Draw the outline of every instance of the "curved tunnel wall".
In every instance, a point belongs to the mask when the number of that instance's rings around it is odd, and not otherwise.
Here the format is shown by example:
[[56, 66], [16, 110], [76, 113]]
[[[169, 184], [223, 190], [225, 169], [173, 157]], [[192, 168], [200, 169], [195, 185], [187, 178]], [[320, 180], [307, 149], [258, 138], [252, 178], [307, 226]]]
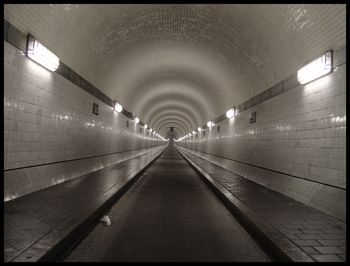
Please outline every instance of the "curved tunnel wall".
[[[113, 108], [89, 94], [68, 80], [53, 72], [48, 71], [30, 60], [19, 50], [4, 41], [5, 54], [4, 60], [4, 135], [5, 152], [4, 169], [4, 196], [6, 201], [26, 194], [102, 168], [122, 160], [148, 152], [157, 147], [162, 146], [166, 143], [141, 127], [132, 120], [120, 113], [115, 112]], [[97, 103], [99, 107], [99, 115], [93, 115], [92, 110], [92, 103]], [[128, 120], [129, 127], [125, 127]]]
[[[5, 5], [5, 18], [22, 32], [32, 34], [59, 57], [66, 64], [110, 97], [116, 100], [148, 124], [149, 111], [154, 103], [149, 99], [163, 95], [162, 99], [177, 102], [168, 91], [180, 91], [179, 84], [186, 88], [188, 95], [200, 94], [200, 108], [196, 110], [195, 115], [204, 121], [198, 121], [201, 125], [223, 113], [229, 108], [243, 102], [290, 75], [312, 59], [329, 49], [337, 49], [345, 45], [345, 5], [306, 5], [302, 4], [290, 5], [281, 4], [273, 5], [266, 4], [258, 5], [243, 4], [221, 5], [88, 5], [71, 4], [33, 5], [28, 4], [16, 5]], [[194, 115], [192, 122], [196, 123]]]
[[[291, 88], [280, 87], [280, 94], [266, 101], [240, 112], [235, 118], [223, 120], [210, 129], [205, 128], [205, 135], [201, 132], [176, 144], [187, 149], [196, 155], [215, 163], [257, 183], [291, 197], [298, 201], [344, 220], [346, 216], [346, 61], [345, 47], [334, 52], [335, 71], [324, 77], [305, 85], [296, 85]], [[256, 111], [256, 123], [250, 123], [250, 115]]]
[[[251, 107], [254, 102], [265, 95], [260, 92], [284, 79], [283, 85], [295, 82], [295, 78], [285, 79], [311, 60], [330, 49], [336, 50], [346, 45], [345, 5], [243, 5], [80, 5], [76, 4], [52, 5], [9, 5], [5, 6], [5, 19], [25, 34], [31, 33], [62, 60], [71, 70], [99, 89], [111, 101], [116, 100], [150, 127], [165, 133], [172, 124], [180, 136], [193, 130], [211, 120], [223, 115], [228, 108], [244, 105], [242, 115], [252, 108], [264, 107], [263, 111], [277, 121], [275, 127], [278, 132], [290, 130], [280, 125], [286, 119], [270, 112], [266, 102], [272, 103], [274, 99]], [[74, 125], [63, 133], [84, 129], [81, 134], [67, 134], [66, 138], [71, 148], [56, 144], [49, 132], [53, 131], [53, 125], [39, 128], [49, 133], [43, 144], [25, 144], [25, 148], [19, 156], [15, 154], [22, 144], [17, 145], [17, 141], [31, 140], [32, 130], [37, 130], [37, 126], [29, 126], [20, 134], [5, 134], [6, 158], [6, 165], [28, 160], [28, 155], [34, 154], [32, 149], [49, 149], [46, 154], [50, 158], [63, 157], [70, 152], [76, 155], [83, 149], [90, 155], [96, 148], [105, 151], [148, 146], [147, 133], [138, 137], [140, 132], [123, 131], [123, 122], [112, 116], [107, 105], [100, 110], [109, 119], [95, 122], [87, 119], [84, 125]], [[226, 136], [228, 143], [217, 141], [218, 149], [212, 144], [216, 138], [201, 142], [192, 148], [231, 156], [229, 160], [243, 160], [251, 164], [274, 164], [256, 159], [264, 156], [265, 140], [260, 140], [260, 128], [243, 133], [238, 132], [235, 138]], [[23, 72], [23, 66], [15, 60], [10, 64], [15, 70], [10, 72], [11, 81], [5, 86], [13, 86], [5, 90], [12, 98], [21, 97], [28, 98], [29, 104], [41, 98], [49, 99], [56, 110], [50, 118], [35, 120], [39, 113], [32, 116], [37, 125], [55, 117], [59, 125], [70, 126], [70, 114], [60, 114], [62, 104], [61, 90], [51, 94], [41, 90], [45, 97], [30, 94], [32, 84], [19, 86], [28, 86], [17, 95], [16, 90], [23, 77], [29, 83], [38, 82], [40, 88], [47, 76], [43, 74], [42, 80]], [[24, 106], [9, 103], [5, 108], [5, 126], [11, 131], [23, 130], [21, 112], [13, 111]], [[287, 140], [290, 135], [285, 139], [279, 140], [271, 147], [267, 144], [266, 157], [271, 153], [280, 159], [278, 149], [285, 149], [284, 143], [294, 143], [295, 147], [286, 148], [294, 151], [304, 145], [304, 141]], [[328, 166], [317, 169], [326, 168], [333, 163], [323, 157], [323, 150], [319, 150], [321, 158], [311, 160], [306, 179], [315, 173], [314, 160]], [[75, 96], [82, 98], [78, 93], [66, 98], [68, 102], [84, 106], [83, 113], [90, 108], [89, 95], [83, 97], [85, 102], [75, 101]], [[320, 208], [329, 211], [333, 205], [327, 202], [333, 199], [329, 196]], [[310, 190], [304, 193], [306, 198], [312, 198], [316, 191]], [[90, 146], [84, 147], [79, 138], [88, 139]], [[325, 171], [330, 179], [334, 179], [332, 165], [329, 172]], [[256, 124], [262, 126], [261, 132], [269, 132], [259, 120]], [[279, 184], [282, 179], [271, 181], [271, 187]], [[271, 94], [280, 91], [280, 86], [271, 89]], [[304, 101], [303, 97], [296, 97], [294, 102]], [[310, 146], [323, 145], [312, 140]], [[299, 127], [314, 127], [314, 122]], [[337, 170], [342, 171], [342, 157]], [[104, 129], [100, 132], [97, 128], [103, 124]], [[16, 32], [11, 32], [12, 38], [16, 38]], [[62, 90], [72, 94], [70, 89]], [[305, 123], [299, 119], [295, 123]], [[333, 193], [338, 203], [337, 193]]]

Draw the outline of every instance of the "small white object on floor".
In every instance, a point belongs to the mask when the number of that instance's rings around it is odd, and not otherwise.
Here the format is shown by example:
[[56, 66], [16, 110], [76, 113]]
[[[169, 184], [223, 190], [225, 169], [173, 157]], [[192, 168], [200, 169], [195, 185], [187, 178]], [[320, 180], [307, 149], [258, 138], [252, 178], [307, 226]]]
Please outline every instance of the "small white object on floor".
[[111, 221], [109, 217], [110, 216], [104, 215], [100, 221], [100, 223], [101, 221], [104, 225], [109, 226], [111, 225]]

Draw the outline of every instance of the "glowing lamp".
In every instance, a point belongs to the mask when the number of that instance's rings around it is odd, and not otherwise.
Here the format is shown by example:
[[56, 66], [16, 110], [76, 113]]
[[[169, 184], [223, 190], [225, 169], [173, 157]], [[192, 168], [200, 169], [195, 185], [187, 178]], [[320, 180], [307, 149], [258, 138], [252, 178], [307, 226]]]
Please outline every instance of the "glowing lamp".
[[234, 108], [229, 109], [226, 113], [226, 117], [230, 119], [230, 118], [234, 117], [235, 113], [235, 112]]
[[211, 121], [207, 122], [208, 129], [209, 128], [210, 128], [214, 126], [214, 123]]
[[331, 72], [332, 70], [332, 51], [331, 51], [326, 52], [326, 53], [309, 63], [305, 66], [300, 69], [297, 73], [297, 77], [300, 84], [305, 84], [323, 76]]
[[120, 104], [116, 102], [114, 108], [114, 110], [120, 113], [121, 112], [123, 108], [121, 104], [120, 106]]
[[58, 68], [59, 64], [59, 58], [50, 51], [35, 39], [32, 35], [28, 35], [27, 42], [27, 46], [26, 55], [31, 59], [42, 66], [51, 71], [55, 71]]

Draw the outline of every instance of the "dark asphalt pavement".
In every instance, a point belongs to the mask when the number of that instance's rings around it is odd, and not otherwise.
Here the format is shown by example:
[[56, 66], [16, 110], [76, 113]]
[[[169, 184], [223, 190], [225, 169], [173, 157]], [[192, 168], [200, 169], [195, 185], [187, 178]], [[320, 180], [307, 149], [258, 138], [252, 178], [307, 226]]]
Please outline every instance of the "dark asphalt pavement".
[[64, 261], [219, 261], [269, 261], [269, 259], [207, 186], [187, 163], [178, 153], [174, 147], [170, 146], [130, 189], [114, 206], [108, 214], [112, 222], [111, 226], [106, 226], [101, 223], [97, 226], [93, 230]]

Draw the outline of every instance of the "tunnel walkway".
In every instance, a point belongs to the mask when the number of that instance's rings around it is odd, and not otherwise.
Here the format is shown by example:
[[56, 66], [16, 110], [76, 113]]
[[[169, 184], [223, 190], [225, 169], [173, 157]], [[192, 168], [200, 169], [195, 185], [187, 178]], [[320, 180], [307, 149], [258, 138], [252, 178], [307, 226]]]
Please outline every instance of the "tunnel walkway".
[[[278, 230], [282, 237], [277, 237], [276, 233], [266, 232], [271, 236], [275, 237], [274, 242], [285, 242], [286, 238], [314, 260], [318, 262], [345, 261], [346, 253], [346, 223], [311, 207], [305, 205], [280, 193], [276, 192], [240, 176], [228, 170], [198, 156], [199, 153], [182, 148], [178, 150], [185, 155], [191, 162], [204, 171], [221, 186], [225, 189], [239, 201], [239, 204], [249, 209], [253, 214], [251, 221], [257, 225], [260, 219], [266, 222], [274, 228]], [[285, 251], [291, 252], [292, 246], [279, 244], [280, 248], [285, 248]], [[293, 257], [300, 256], [293, 251]], [[238, 207], [242, 210], [242, 206]]]
[[168, 148], [114, 206], [108, 214], [112, 222], [111, 226], [97, 225], [93, 230], [66, 259], [66, 261], [269, 261], [269, 259], [262, 251], [209, 188], [179, 154], [171, 144]]
[[97, 219], [99, 210], [103, 210], [106, 204], [128, 184], [149, 164], [164, 150], [164, 147], [159, 147], [149, 152], [85, 175], [4, 203], [4, 261], [11, 261], [30, 262], [39, 260], [55, 247], [63, 242], [63, 246], [67, 245], [64, 239], [76, 234], [74, 230], [87, 227], [84, 223], [91, 223], [91, 220]]

